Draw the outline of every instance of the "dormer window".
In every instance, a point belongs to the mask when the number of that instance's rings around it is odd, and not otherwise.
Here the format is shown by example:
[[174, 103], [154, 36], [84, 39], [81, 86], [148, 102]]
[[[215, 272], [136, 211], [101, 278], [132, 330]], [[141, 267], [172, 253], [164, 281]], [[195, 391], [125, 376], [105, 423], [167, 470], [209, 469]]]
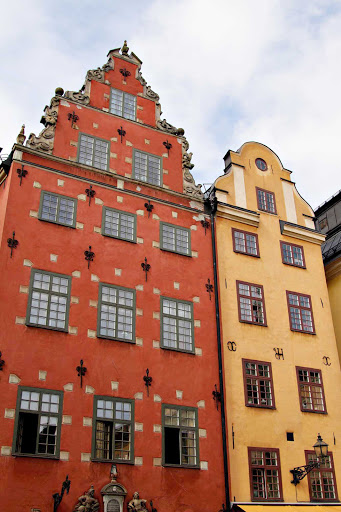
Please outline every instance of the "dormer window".
[[110, 107], [110, 112], [113, 114], [124, 117], [124, 118], [132, 120], [136, 120], [136, 96], [132, 95], [116, 89], [111, 88]]

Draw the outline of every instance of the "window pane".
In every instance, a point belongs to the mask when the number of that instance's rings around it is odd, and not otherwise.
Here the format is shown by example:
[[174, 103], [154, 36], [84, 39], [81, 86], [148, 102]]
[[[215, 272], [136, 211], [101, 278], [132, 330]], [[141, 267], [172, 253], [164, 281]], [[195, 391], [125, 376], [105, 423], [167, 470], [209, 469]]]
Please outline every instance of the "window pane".
[[123, 112], [123, 91], [120, 91], [115, 89], [111, 89], [111, 91], [110, 112], [117, 115], [122, 116]]
[[100, 317], [98, 330], [100, 335], [111, 338], [116, 338], [125, 341], [133, 341], [133, 335], [134, 317], [135, 313], [134, 308], [134, 295], [132, 291], [117, 288], [110, 286], [101, 286], [101, 294]]
[[178, 301], [173, 301], [169, 299], [162, 299], [162, 345], [165, 347], [183, 350], [186, 351], [193, 351], [193, 340], [192, 317], [192, 308], [191, 304], [185, 303]]

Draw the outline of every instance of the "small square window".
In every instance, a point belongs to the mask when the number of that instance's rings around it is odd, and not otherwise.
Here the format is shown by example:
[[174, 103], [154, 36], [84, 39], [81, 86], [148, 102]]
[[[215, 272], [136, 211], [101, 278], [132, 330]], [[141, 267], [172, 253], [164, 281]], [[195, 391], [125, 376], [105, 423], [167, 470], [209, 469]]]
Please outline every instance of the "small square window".
[[125, 240], [132, 242], [136, 242], [136, 215], [126, 212], [106, 207], [103, 208], [102, 225], [102, 235], [108, 236]]
[[300, 402], [301, 411], [320, 413], [326, 413], [326, 409], [324, 391], [321, 371], [319, 370], [307, 368], [296, 367]]
[[145, 182], [155, 185], [160, 186], [162, 185], [162, 161], [161, 157], [143, 152], [142, 151], [134, 150], [133, 155], [133, 178]]
[[186, 302], [171, 298], [161, 297], [161, 344], [162, 348], [194, 353], [194, 334], [193, 311], [193, 304], [189, 302]]
[[274, 214], [277, 214], [276, 206], [275, 197], [274, 193], [266, 190], [261, 189], [257, 187], [256, 189], [257, 195], [257, 197], [258, 209], [262, 211]]
[[98, 319], [97, 336], [105, 338], [119, 340], [117, 341], [135, 342], [135, 290], [100, 283], [99, 292]]
[[109, 161], [109, 142], [105, 140], [100, 139], [84, 134], [80, 134], [79, 138], [78, 155], [78, 162], [87, 165], [98, 168], [98, 169], [107, 170]]
[[281, 241], [280, 243], [281, 247], [282, 259], [283, 263], [286, 264], [302, 268], [305, 268], [304, 250], [302, 246], [296, 245]]
[[[322, 501], [326, 502], [331, 501], [338, 501], [338, 497], [335, 472], [332, 452], [328, 452], [327, 457], [320, 461], [320, 467], [313, 470], [308, 474], [308, 480], [310, 497], [311, 501]], [[305, 453], [307, 465], [317, 461], [316, 453], [312, 451], [306, 451]]]
[[315, 329], [312, 308], [311, 302], [311, 298], [309, 295], [305, 295], [295, 292], [287, 291], [287, 297], [289, 316], [290, 326], [291, 330], [305, 333], [310, 334], [315, 334]]
[[259, 257], [259, 253], [258, 236], [257, 234], [239, 230], [232, 228], [233, 246], [234, 251], [239, 253], [246, 254], [252, 256]]
[[189, 229], [161, 222], [160, 225], [160, 237], [161, 243], [160, 245], [161, 249], [189, 256], [191, 255], [191, 234]]
[[110, 108], [110, 112], [116, 115], [121, 116], [127, 119], [132, 120], [136, 120], [136, 96], [130, 94], [113, 88], [111, 89]]
[[40, 201], [39, 213], [38, 218], [42, 220], [70, 227], [75, 227], [76, 223], [77, 200], [76, 199], [45, 191], [42, 191]]
[[275, 403], [273, 387], [271, 363], [242, 359], [243, 369], [244, 384], [245, 398], [245, 405], [250, 407], [267, 408], [275, 409]]
[[251, 499], [253, 501], [283, 501], [281, 475], [279, 450], [271, 448], [248, 448], [250, 475]]
[[190, 467], [199, 467], [198, 424], [198, 417], [196, 408], [185, 407], [163, 404], [162, 409], [163, 437], [163, 465]]
[[246, 282], [236, 281], [239, 313], [239, 321], [252, 324], [266, 326], [266, 316], [265, 307], [263, 286]]

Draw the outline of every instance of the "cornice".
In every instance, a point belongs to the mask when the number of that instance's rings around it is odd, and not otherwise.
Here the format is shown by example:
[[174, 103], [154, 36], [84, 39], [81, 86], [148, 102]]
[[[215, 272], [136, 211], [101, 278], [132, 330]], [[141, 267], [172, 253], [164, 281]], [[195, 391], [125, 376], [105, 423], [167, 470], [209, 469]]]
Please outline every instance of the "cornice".
[[327, 281], [332, 279], [340, 275], [341, 275], [341, 257], [339, 257], [326, 265], [325, 268], [325, 272]]
[[282, 235], [288, 236], [297, 239], [313, 243], [318, 245], [322, 245], [325, 240], [325, 235], [322, 234], [312, 229], [283, 221], [280, 221], [280, 226]]
[[260, 214], [256, 212], [249, 210], [244, 209], [231, 205], [224, 203], [218, 202], [217, 207], [217, 216], [223, 218], [230, 220], [257, 227], [259, 226]]

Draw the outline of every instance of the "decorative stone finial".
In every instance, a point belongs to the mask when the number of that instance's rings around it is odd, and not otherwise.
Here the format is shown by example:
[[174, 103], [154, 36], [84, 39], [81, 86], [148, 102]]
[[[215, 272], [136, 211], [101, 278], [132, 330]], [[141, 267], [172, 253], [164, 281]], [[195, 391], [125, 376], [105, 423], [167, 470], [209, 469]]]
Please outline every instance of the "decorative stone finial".
[[23, 145], [26, 139], [25, 132], [25, 124], [23, 124], [19, 133], [16, 140], [17, 143]]
[[128, 56], [129, 47], [127, 46], [127, 42], [125, 39], [123, 47], [121, 49], [122, 55]]
[[61, 87], [57, 87], [55, 90], [55, 95], [58, 96], [62, 96], [64, 93], [64, 89]]

